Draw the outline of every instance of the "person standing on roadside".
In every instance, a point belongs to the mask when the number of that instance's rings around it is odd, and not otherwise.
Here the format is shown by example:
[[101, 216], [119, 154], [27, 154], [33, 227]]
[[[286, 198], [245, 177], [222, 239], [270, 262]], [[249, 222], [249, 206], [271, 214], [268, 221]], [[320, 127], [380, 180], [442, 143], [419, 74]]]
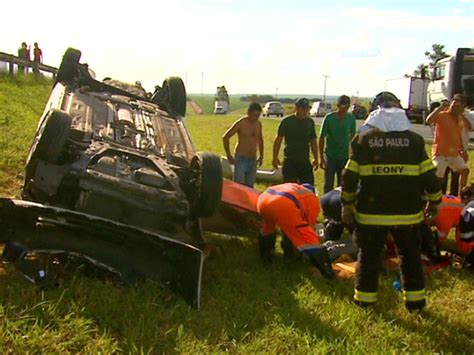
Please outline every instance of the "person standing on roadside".
[[[282, 141], [284, 140], [284, 155], [282, 171], [284, 182], [307, 183], [314, 185], [314, 178], [313, 169], [317, 170], [319, 165], [318, 158], [318, 147], [316, 139], [315, 125], [313, 120], [309, 116], [309, 101], [305, 98], [298, 98], [295, 103], [295, 114], [284, 118], [280, 123], [277, 134], [273, 146], [273, 160], [272, 165], [276, 170], [280, 166], [279, 153]], [[311, 149], [314, 161], [310, 162], [309, 150]]]
[[42, 63], [43, 61], [43, 56], [42, 51], [39, 47], [37, 42], [35, 42], [34, 45], [33, 54], [34, 62], [38, 63]]
[[42, 51], [39, 47], [37, 42], [34, 43], [33, 56], [33, 60], [35, 64], [34, 65], [33, 69], [35, 73], [39, 73], [38, 65], [42, 63], [43, 62], [43, 58]]
[[[446, 170], [442, 185], [442, 189], [443, 193], [448, 193], [448, 180], [450, 174], [451, 176], [449, 195], [458, 196], [460, 193], [459, 186], [460, 174], [454, 172], [448, 167]], [[469, 137], [469, 132], [473, 129], [470, 122], [466, 115], [463, 115], [463, 128], [462, 137], [463, 147], [463, 151], [460, 156], [468, 163], [468, 156], [467, 151], [468, 153]]]
[[[22, 60], [30, 61], [30, 50], [27, 45], [26, 42], [22, 42], [21, 46], [18, 50], [18, 58]], [[23, 74], [28, 72], [28, 69], [22, 64], [23, 65], [18, 65], [18, 73], [22, 73]]]
[[436, 174], [441, 181], [444, 178], [446, 169], [449, 167], [455, 172], [460, 174], [460, 179], [459, 190], [466, 186], [469, 170], [465, 159], [466, 155], [463, 145], [464, 120], [463, 116], [466, 105], [466, 99], [464, 95], [460, 94], [455, 94], [450, 103], [444, 102], [426, 117], [426, 124], [430, 125], [435, 124], [434, 140], [432, 147], [432, 159], [436, 169]]
[[[250, 104], [247, 111], [247, 115], [235, 121], [229, 129], [225, 133], [222, 138], [224, 147], [229, 164], [234, 165], [234, 172], [233, 181], [253, 188], [256, 178], [256, 174], [257, 166], [260, 167], [263, 161], [264, 147], [262, 131], [262, 125], [259, 119], [262, 109], [260, 104], [255, 102]], [[238, 135], [238, 141], [235, 150], [234, 155], [231, 154], [229, 143], [230, 138], [236, 134]], [[257, 148], [259, 155], [257, 159]]]
[[324, 175], [324, 193], [331, 191], [334, 187], [334, 177], [337, 176], [337, 186], [341, 185], [341, 173], [348, 159], [349, 153], [349, 145], [351, 140], [355, 134], [356, 130], [356, 123], [354, 115], [348, 111], [350, 104], [350, 97], [343, 95], [338, 98], [337, 105], [337, 110], [326, 115], [323, 120], [320, 132], [319, 141], [320, 167], [325, 170]]

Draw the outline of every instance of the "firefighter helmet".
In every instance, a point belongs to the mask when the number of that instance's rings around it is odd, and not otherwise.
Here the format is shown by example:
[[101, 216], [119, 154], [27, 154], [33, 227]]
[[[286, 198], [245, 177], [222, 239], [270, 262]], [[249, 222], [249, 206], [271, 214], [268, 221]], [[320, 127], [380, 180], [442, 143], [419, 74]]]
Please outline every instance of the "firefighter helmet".
[[401, 108], [400, 100], [392, 93], [387, 91], [383, 91], [383, 92], [378, 93], [374, 98], [371, 104], [371, 108], [370, 111], [374, 111], [375, 110], [379, 107], [396, 107]]

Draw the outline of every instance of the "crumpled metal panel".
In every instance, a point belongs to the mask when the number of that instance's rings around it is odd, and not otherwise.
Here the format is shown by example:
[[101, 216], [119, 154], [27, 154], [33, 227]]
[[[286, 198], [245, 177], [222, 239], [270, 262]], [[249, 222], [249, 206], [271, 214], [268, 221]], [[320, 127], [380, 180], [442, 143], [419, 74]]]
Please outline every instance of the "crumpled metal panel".
[[81, 255], [90, 260], [94, 260], [99, 265], [105, 265], [119, 275], [127, 282], [133, 282], [144, 279], [155, 280], [179, 293], [190, 305], [199, 308], [200, 302], [200, 289], [203, 264], [203, 254], [201, 250], [191, 245], [166, 236], [91, 215], [25, 201], [0, 198], [0, 241], [7, 243], [18, 243], [30, 250], [63, 251], [72, 255]]

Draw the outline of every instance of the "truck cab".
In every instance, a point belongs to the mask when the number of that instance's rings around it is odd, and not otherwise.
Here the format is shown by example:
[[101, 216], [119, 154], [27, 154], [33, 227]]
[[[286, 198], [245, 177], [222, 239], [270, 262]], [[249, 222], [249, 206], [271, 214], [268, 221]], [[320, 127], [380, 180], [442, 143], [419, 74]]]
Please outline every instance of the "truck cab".
[[446, 100], [450, 100], [454, 94], [459, 93], [466, 95], [468, 102], [468, 106], [472, 107], [474, 104], [474, 48], [458, 48], [455, 56], [451, 56], [440, 59], [436, 62], [433, 68], [431, 81], [428, 88], [428, 103], [430, 111], [440, 105], [441, 101]]
[[228, 93], [225, 87], [226, 86], [218, 86], [216, 91], [214, 105], [214, 114], [227, 114], [229, 110], [229, 104], [230, 102]]

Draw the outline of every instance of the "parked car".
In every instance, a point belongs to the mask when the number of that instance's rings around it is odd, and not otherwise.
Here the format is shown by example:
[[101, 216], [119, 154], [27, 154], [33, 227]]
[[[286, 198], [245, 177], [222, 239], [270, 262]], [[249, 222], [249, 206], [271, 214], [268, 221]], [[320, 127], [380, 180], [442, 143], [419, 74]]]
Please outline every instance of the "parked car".
[[262, 110], [262, 116], [265, 117], [269, 117], [272, 115], [274, 115], [278, 117], [283, 117], [284, 115], [284, 108], [282, 104], [280, 102], [276, 101], [272, 101], [265, 103], [265, 104]]
[[368, 111], [366, 107], [359, 105], [354, 104], [351, 106], [351, 110], [356, 119], [366, 120], [364, 119], [366, 119], [368, 115]]
[[127, 280], [150, 278], [171, 286], [182, 294], [190, 304], [198, 306], [204, 243], [201, 232], [201, 218], [212, 216], [221, 200], [223, 181], [220, 158], [213, 154], [196, 152], [183, 120], [186, 108], [186, 92], [182, 79], [175, 77], [168, 78], [150, 95], [138, 84], [131, 84], [109, 79], [98, 81], [92, 77], [87, 65], [80, 63], [81, 52], [70, 47], [65, 53], [59, 69], [56, 81], [37, 129], [26, 163], [24, 184], [22, 190], [23, 201], [0, 199], [0, 223], [5, 231], [0, 238], [7, 246], [4, 254], [9, 261], [20, 262], [20, 250], [45, 254], [61, 254], [82, 258], [117, 274]]
[[315, 117], [321, 117], [332, 111], [332, 105], [329, 103], [325, 103], [321, 101], [315, 101], [317, 102], [313, 102], [313, 103], [310, 110], [310, 116]]

